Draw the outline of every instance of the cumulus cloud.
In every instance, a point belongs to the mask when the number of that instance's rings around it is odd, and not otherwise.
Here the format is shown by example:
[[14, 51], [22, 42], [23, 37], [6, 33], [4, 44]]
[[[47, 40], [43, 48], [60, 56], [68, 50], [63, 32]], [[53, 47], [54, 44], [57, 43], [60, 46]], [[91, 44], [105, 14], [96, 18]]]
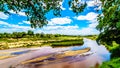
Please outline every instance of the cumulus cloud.
[[95, 34], [99, 34], [99, 31], [96, 30], [94, 26], [95, 26], [95, 24], [91, 24], [87, 26], [89, 27], [85, 27], [81, 29], [80, 30], [78, 25], [73, 25], [69, 26], [71, 25], [65, 26], [58, 26], [56, 25], [46, 26], [41, 29], [36, 28], [38, 29], [33, 29], [29, 26], [23, 26], [12, 24], [10, 24], [6, 22], [0, 21], [0, 25], [4, 25], [8, 27], [2, 28], [1, 28], [0, 32], [11, 32], [9, 33], [16, 31], [21, 31], [19, 32], [23, 31], [32, 30], [36, 33], [41, 33], [42, 32], [50, 34], [58, 34], [73, 35], [88, 35]]
[[7, 22], [1, 21], [0, 20], [0, 25], [9, 25]]
[[[0, 21], [0, 25], [4, 25], [8, 27], [6, 28], [10, 27], [9, 28], [19, 29], [24, 30], [34, 30], [29, 26], [22, 26], [14, 24], [10, 24], [6, 22], [2, 21]], [[6, 29], [5, 27], [4, 29]]]
[[90, 0], [86, 2], [88, 7], [92, 7], [101, 5], [101, 1], [99, 0]]
[[56, 25], [52, 26], [47, 26], [44, 28], [42, 29], [44, 30], [35, 30], [35, 33], [41, 33], [42, 32], [48, 34], [59, 34], [72, 35], [90, 35], [99, 34], [99, 30], [98, 32], [95, 28], [96, 25], [93, 23], [89, 25], [87, 26], [89, 27], [86, 27], [79, 29], [79, 26], [78, 25], [70, 26], [54, 26]]
[[80, 20], [87, 20], [89, 24], [88, 27], [92, 28], [96, 29], [95, 28], [98, 24], [97, 18], [98, 14], [93, 12], [89, 12], [89, 13], [85, 15], [81, 15], [77, 17], [74, 17], [75, 19]]
[[23, 21], [23, 23], [30, 24], [30, 21]]
[[87, 3], [87, 7], [89, 10], [89, 7], [94, 7], [94, 10], [101, 10], [102, 8], [102, 2], [99, 0], [90, 0], [85, 3]]
[[97, 23], [92, 23], [90, 24], [89, 25], [90, 28], [94, 28], [99, 24]]
[[2, 12], [0, 12], [0, 19], [8, 19], [9, 16], [5, 14]]
[[18, 22], [18, 24], [30, 24], [30, 21], [21, 21], [23, 22]]
[[75, 19], [80, 20], [90, 20], [88, 21], [95, 20], [96, 19], [98, 14], [93, 12], [90, 12], [86, 15], [81, 15], [77, 17], [74, 17]]
[[42, 29], [47, 30], [60, 30], [61, 29], [65, 30], [76, 29], [80, 27], [76, 25], [74, 26], [47, 26]]
[[87, 1], [87, 6], [90, 7], [96, 6], [95, 5], [95, 1], [93, 0], [91, 1]]
[[26, 16], [24, 12], [19, 12], [17, 13], [12, 10], [8, 12], [11, 12], [9, 13], [17, 14], [21, 16]]
[[35, 33], [41, 33], [42, 32], [48, 34], [58, 34], [71, 35], [90, 35], [99, 34], [99, 31], [95, 30], [97, 29], [87, 28], [84, 28], [80, 29], [64, 29], [50, 30], [46, 31], [48, 30], [35, 30]]
[[97, 16], [99, 14], [92, 12], [89, 13], [85, 15], [81, 15], [77, 17], [74, 17], [75, 19], [80, 20], [87, 20], [89, 22], [86, 22], [90, 24], [88, 26], [81, 29], [69, 30], [72, 31], [67, 33], [71, 33], [69, 34], [73, 35], [71, 34], [76, 35], [88, 35], [95, 34], [99, 34], [99, 32], [100, 31], [96, 30], [96, 26], [98, 25]]
[[[77, 17], [75, 17], [75, 19], [80, 20], [87, 20], [89, 24], [88, 26], [80, 29], [78, 25], [72, 26], [66, 26], [58, 25], [60, 26], [54, 25], [47, 26], [42, 29], [44, 30], [39, 30], [35, 31], [36, 33], [39, 32], [37, 33], [42, 32], [52, 34], [58, 34], [73, 35], [92, 35], [101, 33], [97, 30], [96, 29], [95, 27], [98, 25], [97, 16], [99, 14], [92, 12], [91, 12], [86, 15], [81, 15]], [[52, 22], [53, 20], [52, 25], [53, 23], [54, 21], [54, 24], [58, 23], [62, 23], [59, 21], [65, 21], [62, 19], [59, 20], [55, 18], [56, 20], [53, 19]], [[69, 20], [69, 23], [64, 22], [61, 24], [69, 24], [70, 22]]]
[[65, 24], [69, 24], [73, 21], [68, 17], [57, 17], [59, 18], [54, 18], [49, 21], [48, 25], [57, 25], [55, 24], [61, 25]]

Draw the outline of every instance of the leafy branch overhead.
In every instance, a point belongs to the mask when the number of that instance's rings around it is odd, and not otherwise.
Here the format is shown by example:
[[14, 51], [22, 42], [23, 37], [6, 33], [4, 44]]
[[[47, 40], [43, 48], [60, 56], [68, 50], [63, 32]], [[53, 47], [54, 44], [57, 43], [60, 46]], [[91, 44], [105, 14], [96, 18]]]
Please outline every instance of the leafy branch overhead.
[[[60, 12], [62, 11], [62, 7], [61, 9], [62, 3], [61, 5], [62, 0], [1, 0], [0, 3], [0, 11], [2, 11], [2, 12], [10, 14], [11, 9], [12, 10], [17, 13], [18, 12], [25, 12], [25, 13], [27, 17], [28, 21], [30, 21], [31, 25], [32, 28], [36, 28], [38, 27], [40, 28], [47, 24], [48, 24], [48, 23], [47, 19], [45, 15], [50, 11], [52, 11], [55, 16], [61, 16]], [[82, 12], [86, 6], [86, 3], [82, 3], [78, 1], [80, 0], [70, 0], [68, 1], [69, 5], [69, 8], [70, 6], [74, 13], [75, 12], [77, 14], [80, 12]]]
[[101, 32], [98, 38], [98, 42], [106, 42], [108, 44], [112, 44], [112, 41], [114, 41], [119, 44], [120, 44], [120, 0], [101, 0], [102, 4], [102, 14], [98, 16], [98, 20], [99, 24], [98, 23], [97, 28], [100, 32], [101, 30]]

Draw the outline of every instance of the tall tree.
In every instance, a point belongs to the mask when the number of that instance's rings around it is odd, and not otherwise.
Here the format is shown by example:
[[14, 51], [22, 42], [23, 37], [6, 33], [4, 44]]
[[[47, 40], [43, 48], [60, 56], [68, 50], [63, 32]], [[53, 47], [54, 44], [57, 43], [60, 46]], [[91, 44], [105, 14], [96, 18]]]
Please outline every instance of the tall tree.
[[97, 27], [98, 30], [101, 31], [101, 32], [97, 40], [100, 44], [101, 41], [103, 43], [112, 44], [112, 41], [114, 41], [119, 44], [120, 44], [120, 0], [101, 0], [102, 4], [102, 15], [101, 13], [98, 17], [98, 21], [99, 23]]

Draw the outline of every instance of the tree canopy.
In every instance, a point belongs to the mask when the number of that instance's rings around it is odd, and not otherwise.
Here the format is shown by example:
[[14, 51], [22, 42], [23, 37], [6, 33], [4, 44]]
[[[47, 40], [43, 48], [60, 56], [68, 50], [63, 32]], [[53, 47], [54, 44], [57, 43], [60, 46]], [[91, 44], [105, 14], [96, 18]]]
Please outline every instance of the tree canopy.
[[[33, 28], [40, 27], [40, 28], [47, 24], [48, 22], [45, 15], [50, 11], [52, 11], [55, 16], [61, 16], [60, 12], [62, 11], [62, 7], [61, 9], [62, 4], [60, 3], [64, 0], [1, 0], [0, 3], [0, 11], [5, 12], [3, 13], [7, 13], [9, 14], [11, 10], [12, 10], [17, 13], [18, 12], [25, 12], [25, 13], [27, 17], [28, 21], [30, 21], [32, 29]], [[80, 12], [82, 12], [86, 6], [86, 3], [83, 3], [78, 0], [68, 0], [68, 2], [69, 8], [70, 6], [74, 13], [75, 12], [77, 14]]]
[[114, 41], [119, 44], [120, 44], [120, 0], [101, 0], [102, 4], [102, 15], [101, 13], [98, 17], [98, 19], [99, 25], [98, 23], [97, 28], [100, 32], [101, 30], [101, 33], [99, 35], [98, 40], [97, 38], [98, 42], [104, 42], [108, 44], [112, 44], [112, 41]]

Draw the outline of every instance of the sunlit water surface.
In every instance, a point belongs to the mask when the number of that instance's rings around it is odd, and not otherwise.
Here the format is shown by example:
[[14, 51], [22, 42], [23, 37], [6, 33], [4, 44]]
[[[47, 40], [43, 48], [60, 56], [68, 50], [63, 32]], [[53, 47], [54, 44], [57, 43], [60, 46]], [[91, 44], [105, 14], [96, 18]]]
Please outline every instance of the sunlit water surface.
[[[16, 66], [14, 67], [17, 68], [89, 68], [100, 64], [104, 61], [106, 61], [110, 60], [110, 55], [109, 51], [104, 47], [106, 46], [100, 45], [99, 45], [96, 43], [97, 42], [89, 39], [84, 38], [84, 44], [81, 46], [76, 46], [63, 48], [59, 48], [45, 47], [39, 48], [41, 49], [36, 51], [25, 57], [24, 56], [24, 61], [26, 58], [26, 60], [39, 57], [43, 55], [56, 53], [57, 52], [69, 50], [78, 50], [90, 47], [91, 48], [90, 52], [94, 53], [93, 54], [88, 56], [82, 57], [77, 56], [75, 57], [71, 57], [63, 58], [63, 59], [59, 61], [60, 60], [56, 60], [57, 62], [50, 63], [43, 65], [41, 65], [37, 64], [37, 65], [33, 63], [34, 64], [29, 64], [23, 65], [19, 64]], [[23, 58], [20, 59], [23, 60]]]

